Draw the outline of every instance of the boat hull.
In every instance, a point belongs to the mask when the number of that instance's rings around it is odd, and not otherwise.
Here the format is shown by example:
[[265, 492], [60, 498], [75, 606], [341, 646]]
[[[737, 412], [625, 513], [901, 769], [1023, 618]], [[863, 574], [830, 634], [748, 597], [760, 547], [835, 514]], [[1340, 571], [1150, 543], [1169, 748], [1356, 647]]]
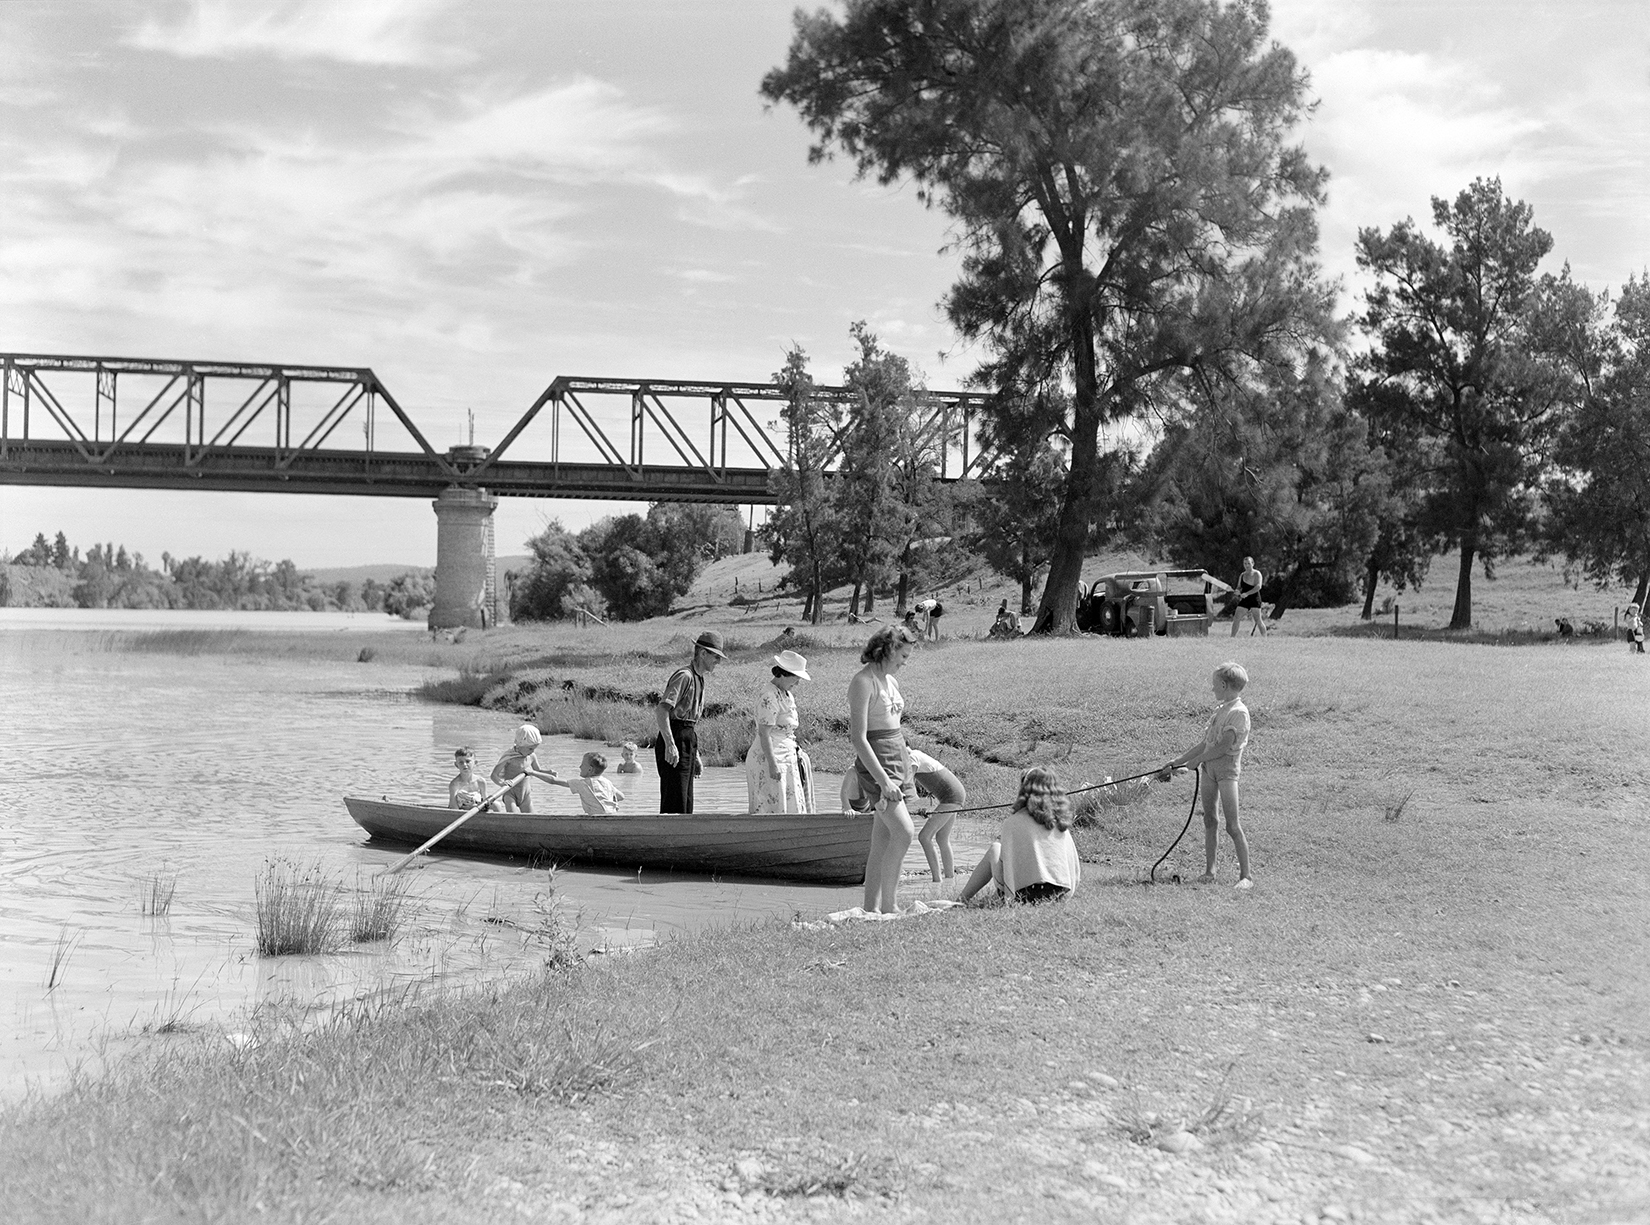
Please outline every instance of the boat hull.
[[[724, 875], [740, 875], [845, 885], [863, 883], [873, 824], [871, 817], [834, 814], [766, 814], [732, 813], [623, 815], [596, 817], [488, 812], [475, 815], [437, 844], [436, 851], [535, 858]], [[449, 808], [346, 796], [349, 814], [377, 842], [408, 846], [419, 846], [461, 814]]]

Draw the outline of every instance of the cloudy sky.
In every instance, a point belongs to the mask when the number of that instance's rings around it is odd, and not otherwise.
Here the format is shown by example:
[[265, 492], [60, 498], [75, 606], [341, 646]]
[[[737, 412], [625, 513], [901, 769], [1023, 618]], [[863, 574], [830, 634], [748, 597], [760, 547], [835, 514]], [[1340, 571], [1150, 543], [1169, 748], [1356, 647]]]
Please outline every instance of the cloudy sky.
[[[854, 182], [844, 165], [807, 166], [807, 134], [790, 111], [763, 112], [756, 85], [788, 47], [791, 5], [783, 0], [325, 0], [74, 3], [0, 0], [0, 350], [371, 366], [439, 448], [459, 442], [472, 409], [478, 442], [495, 442], [556, 374], [763, 380], [795, 340], [831, 379], [849, 356], [848, 324], [863, 317], [937, 387], [961, 386], [972, 364], [935, 307], [954, 272], [943, 216], [923, 209], [912, 192]], [[1650, 264], [1650, 7], [1641, 0], [1276, 0], [1273, 31], [1309, 68], [1318, 108], [1299, 136], [1332, 176], [1322, 226], [1324, 263], [1356, 305], [1351, 246], [1358, 227], [1429, 215], [1429, 198], [1496, 174], [1557, 240], [1552, 262], [1601, 290]], [[64, 529], [76, 544], [115, 539], [145, 553], [220, 556], [234, 548], [311, 567], [377, 562], [434, 563], [435, 527], [427, 503], [418, 500], [0, 488], [0, 550]], [[499, 508], [499, 551], [510, 552], [549, 515], [577, 528], [624, 505], [507, 499]], [[514, 455], [548, 455], [548, 434], [528, 431]]]

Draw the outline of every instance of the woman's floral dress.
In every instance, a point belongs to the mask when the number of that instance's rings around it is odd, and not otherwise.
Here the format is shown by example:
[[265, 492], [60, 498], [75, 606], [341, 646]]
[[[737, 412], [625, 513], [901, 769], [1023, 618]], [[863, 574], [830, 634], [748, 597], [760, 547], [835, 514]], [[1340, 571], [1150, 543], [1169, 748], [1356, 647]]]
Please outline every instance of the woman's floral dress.
[[805, 754], [798, 749], [796, 735], [799, 720], [794, 695], [770, 683], [764, 685], [754, 710], [756, 728], [771, 727], [770, 742], [780, 771], [777, 780], [769, 774], [767, 754], [762, 749], [759, 730], [747, 755], [746, 766], [749, 810], [754, 813], [794, 813], [814, 811], [812, 781]]

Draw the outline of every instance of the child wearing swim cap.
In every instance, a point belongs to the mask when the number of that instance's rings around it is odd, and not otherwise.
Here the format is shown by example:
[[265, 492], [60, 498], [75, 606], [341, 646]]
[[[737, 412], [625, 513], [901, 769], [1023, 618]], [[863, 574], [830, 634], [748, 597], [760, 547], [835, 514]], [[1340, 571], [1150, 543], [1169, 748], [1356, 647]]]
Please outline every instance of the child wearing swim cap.
[[560, 782], [559, 777], [554, 770], [543, 765], [538, 761], [535, 751], [543, 740], [538, 728], [531, 723], [522, 725], [516, 730], [512, 748], [502, 756], [491, 772], [491, 781], [501, 786], [519, 780], [503, 793], [502, 802], [506, 812], [532, 813], [531, 780], [536, 777], [548, 782]]

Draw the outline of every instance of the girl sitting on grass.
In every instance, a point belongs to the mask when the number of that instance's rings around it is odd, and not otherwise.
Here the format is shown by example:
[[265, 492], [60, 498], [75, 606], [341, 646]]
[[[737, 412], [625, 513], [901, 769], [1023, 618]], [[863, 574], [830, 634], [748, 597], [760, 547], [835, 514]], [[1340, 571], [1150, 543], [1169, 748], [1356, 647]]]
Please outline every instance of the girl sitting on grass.
[[1054, 770], [1044, 767], [1033, 767], [1023, 772], [1014, 809], [1000, 828], [998, 836], [974, 870], [958, 899], [966, 903], [993, 880], [1001, 897], [1028, 904], [1063, 899], [1074, 890], [1080, 879], [1080, 861], [1069, 831], [1074, 820], [1070, 801]]

